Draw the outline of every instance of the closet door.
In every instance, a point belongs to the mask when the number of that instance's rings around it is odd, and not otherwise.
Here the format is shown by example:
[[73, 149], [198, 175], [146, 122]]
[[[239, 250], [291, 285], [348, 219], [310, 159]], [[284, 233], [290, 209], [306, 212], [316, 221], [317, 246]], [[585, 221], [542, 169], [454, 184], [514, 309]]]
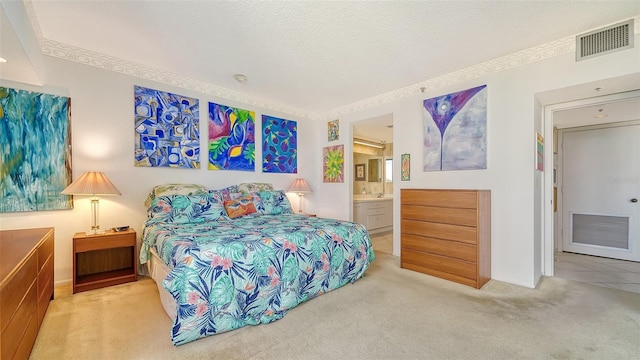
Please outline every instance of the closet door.
[[563, 130], [561, 139], [563, 212], [562, 217], [563, 229], [562, 234], [564, 251], [628, 260], [640, 261], [640, 122], [598, 128], [588, 127]]

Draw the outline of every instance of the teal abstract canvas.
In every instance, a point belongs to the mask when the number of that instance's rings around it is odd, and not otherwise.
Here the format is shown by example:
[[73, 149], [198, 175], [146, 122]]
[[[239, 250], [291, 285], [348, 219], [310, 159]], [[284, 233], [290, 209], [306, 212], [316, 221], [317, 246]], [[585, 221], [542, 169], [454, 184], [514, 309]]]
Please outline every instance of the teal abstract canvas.
[[73, 208], [72, 197], [59, 193], [71, 183], [70, 108], [70, 99], [66, 97], [0, 87], [0, 151], [1, 168], [0, 173], [0, 213], [68, 209]]

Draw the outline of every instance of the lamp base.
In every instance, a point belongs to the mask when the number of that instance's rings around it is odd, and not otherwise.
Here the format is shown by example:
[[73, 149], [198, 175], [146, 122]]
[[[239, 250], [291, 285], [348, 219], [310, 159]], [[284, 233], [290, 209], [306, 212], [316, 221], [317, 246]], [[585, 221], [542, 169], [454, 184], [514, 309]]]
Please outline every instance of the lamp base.
[[89, 230], [85, 232], [85, 235], [99, 235], [104, 234], [107, 232], [104, 230]]

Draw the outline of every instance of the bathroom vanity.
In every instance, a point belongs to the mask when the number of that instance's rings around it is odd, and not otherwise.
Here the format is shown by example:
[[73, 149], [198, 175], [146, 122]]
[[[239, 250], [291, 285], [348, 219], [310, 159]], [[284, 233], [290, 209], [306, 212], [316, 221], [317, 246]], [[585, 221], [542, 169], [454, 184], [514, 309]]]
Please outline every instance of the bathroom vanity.
[[379, 198], [374, 195], [368, 195], [366, 196], [354, 196], [354, 222], [363, 224], [370, 233], [376, 233], [393, 230], [393, 199], [390, 197], [381, 197]]

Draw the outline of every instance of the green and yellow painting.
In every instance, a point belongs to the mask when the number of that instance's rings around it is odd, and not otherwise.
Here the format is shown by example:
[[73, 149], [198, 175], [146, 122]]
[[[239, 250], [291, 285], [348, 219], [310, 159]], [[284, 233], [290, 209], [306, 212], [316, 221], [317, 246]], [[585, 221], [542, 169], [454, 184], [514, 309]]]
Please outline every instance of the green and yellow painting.
[[323, 182], [328, 183], [344, 183], [344, 145], [338, 145], [323, 148]]

